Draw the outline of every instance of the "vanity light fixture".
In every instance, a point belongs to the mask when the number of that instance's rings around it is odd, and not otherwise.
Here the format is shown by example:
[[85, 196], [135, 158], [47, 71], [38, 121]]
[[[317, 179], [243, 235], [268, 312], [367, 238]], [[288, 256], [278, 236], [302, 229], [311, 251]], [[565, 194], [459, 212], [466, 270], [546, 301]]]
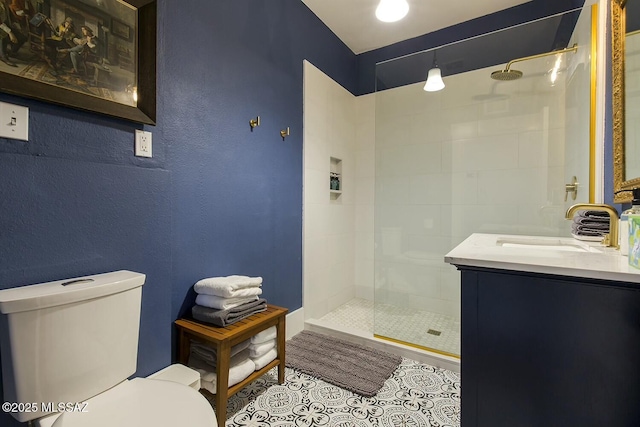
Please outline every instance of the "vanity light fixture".
[[434, 57], [432, 67], [429, 71], [427, 79], [424, 87], [424, 91], [431, 92], [442, 90], [445, 86], [441, 75], [441, 71], [437, 64], [436, 56], [436, 52], [434, 50]]
[[407, 0], [381, 0], [377, 8], [375, 14], [378, 19], [383, 22], [395, 22], [400, 20], [406, 16], [409, 10], [409, 5]]

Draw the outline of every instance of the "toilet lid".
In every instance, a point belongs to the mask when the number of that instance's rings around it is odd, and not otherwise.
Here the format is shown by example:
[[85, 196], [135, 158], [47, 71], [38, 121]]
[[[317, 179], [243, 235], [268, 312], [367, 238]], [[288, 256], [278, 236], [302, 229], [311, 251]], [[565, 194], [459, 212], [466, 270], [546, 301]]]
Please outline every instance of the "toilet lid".
[[85, 412], [65, 412], [54, 422], [53, 427], [170, 427], [184, 425], [187, 419], [190, 427], [208, 427], [217, 426], [215, 414], [209, 402], [197, 391], [187, 386], [169, 381], [139, 378], [125, 382], [87, 401]]

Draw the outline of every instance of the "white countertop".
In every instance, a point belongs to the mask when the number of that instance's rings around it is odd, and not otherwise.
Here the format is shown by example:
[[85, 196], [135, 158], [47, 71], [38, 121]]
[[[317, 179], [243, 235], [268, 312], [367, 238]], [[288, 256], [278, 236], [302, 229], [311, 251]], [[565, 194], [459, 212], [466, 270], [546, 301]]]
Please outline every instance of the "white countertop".
[[468, 266], [559, 275], [564, 276], [640, 283], [640, 270], [628, 265], [628, 257], [620, 255], [620, 251], [605, 247], [598, 243], [585, 242], [570, 238], [484, 234], [473, 234], [445, 256], [445, 262], [459, 266]]

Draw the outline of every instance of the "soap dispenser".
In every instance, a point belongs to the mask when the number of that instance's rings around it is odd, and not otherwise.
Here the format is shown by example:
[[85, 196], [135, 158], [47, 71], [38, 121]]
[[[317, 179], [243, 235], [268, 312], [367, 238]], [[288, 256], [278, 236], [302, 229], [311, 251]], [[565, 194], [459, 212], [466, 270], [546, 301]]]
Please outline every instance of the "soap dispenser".
[[622, 212], [620, 217], [619, 232], [619, 244], [621, 253], [624, 257], [629, 255], [629, 229], [628, 218], [630, 214], [640, 214], [640, 188], [633, 188], [633, 194], [632, 207]]

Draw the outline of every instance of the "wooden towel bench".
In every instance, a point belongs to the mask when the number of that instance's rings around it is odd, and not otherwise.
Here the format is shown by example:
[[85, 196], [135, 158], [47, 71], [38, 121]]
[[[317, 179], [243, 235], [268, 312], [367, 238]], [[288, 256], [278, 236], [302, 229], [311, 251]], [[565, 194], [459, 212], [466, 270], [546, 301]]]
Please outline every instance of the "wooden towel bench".
[[[189, 356], [191, 339], [209, 344], [216, 349], [217, 357], [216, 372], [217, 378], [215, 402], [218, 425], [224, 427], [226, 421], [227, 403], [229, 397], [233, 395], [249, 383], [262, 375], [274, 367], [278, 365], [278, 384], [284, 383], [285, 358], [285, 325], [287, 309], [268, 304], [266, 311], [255, 314], [229, 326], [223, 328], [201, 323], [192, 319], [180, 319], [175, 322], [179, 332], [178, 341], [178, 361], [186, 366]], [[260, 332], [275, 325], [277, 329], [277, 358], [261, 369], [256, 371], [241, 382], [227, 388], [230, 366], [230, 353], [231, 347], [250, 338]]]

